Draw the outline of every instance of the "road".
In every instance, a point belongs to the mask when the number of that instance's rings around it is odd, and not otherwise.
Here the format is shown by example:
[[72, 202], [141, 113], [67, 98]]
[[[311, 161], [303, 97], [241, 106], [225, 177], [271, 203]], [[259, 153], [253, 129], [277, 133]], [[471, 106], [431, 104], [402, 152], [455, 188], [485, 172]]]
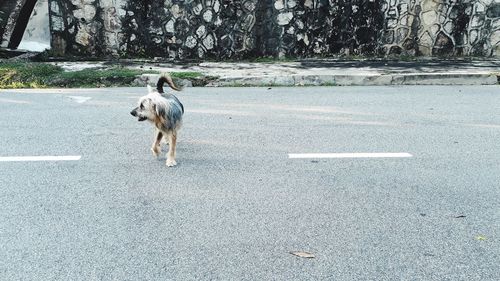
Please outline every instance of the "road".
[[[136, 121], [129, 113], [146, 89], [140, 88], [37, 90], [4, 90], [0, 92], [0, 155], [5, 161], [0, 162], [0, 279], [5, 280], [496, 280], [500, 273], [500, 88], [496, 86], [420, 86], [412, 87], [188, 88], [178, 94], [186, 109], [183, 127], [179, 135], [176, 168], [165, 167], [166, 145], [158, 160], [149, 153], [154, 131], [148, 123]], [[407, 153], [412, 157], [392, 158], [289, 158], [290, 153]], [[22, 156], [79, 156], [79, 161], [26, 161], [4, 158]], [[313, 253], [315, 258], [308, 259], [291, 255], [291, 250]]]

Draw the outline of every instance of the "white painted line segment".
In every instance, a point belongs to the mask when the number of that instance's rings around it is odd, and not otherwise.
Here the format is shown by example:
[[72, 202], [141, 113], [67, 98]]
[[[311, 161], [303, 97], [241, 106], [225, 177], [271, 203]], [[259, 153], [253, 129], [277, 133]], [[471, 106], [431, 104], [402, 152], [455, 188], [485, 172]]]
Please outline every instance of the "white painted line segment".
[[30, 102], [21, 100], [8, 99], [0, 98], [0, 102], [10, 103], [21, 104], [30, 104]]
[[66, 96], [69, 98], [73, 100], [78, 103], [84, 103], [89, 100], [93, 98], [90, 97], [78, 96]]
[[315, 159], [324, 158], [404, 158], [413, 157], [413, 155], [406, 153], [299, 153], [297, 154], [289, 154], [289, 159], [302, 159], [317, 158]]
[[0, 157], [0, 162], [24, 162], [43, 161], [77, 161], [81, 159], [81, 156], [14, 156], [10, 157]]

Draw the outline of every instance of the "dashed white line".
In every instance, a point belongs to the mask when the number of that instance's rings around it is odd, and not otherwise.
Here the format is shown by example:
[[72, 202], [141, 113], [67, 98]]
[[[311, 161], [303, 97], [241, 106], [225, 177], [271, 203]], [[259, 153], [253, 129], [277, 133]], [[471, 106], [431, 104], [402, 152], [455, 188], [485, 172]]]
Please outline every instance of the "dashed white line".
[[318, 159], [323, 158], [406, 158], [414, 156], [408, 153], [297, 153], [295, 154], [288, 154], [290, 159], [305, 159], [314, 158]]
[[8, 103], [23, 104], [30, 104], [30, 102], [21, 100], [8, 99], [0, 98], [0, 102]]
[[0, 157], [0, 162], [24, 162], [43, 161], [77, 161], [81, 159], [81, 156], [13, 156], [9, 157]]
[[89, 100], [93, 98], [89, 97], [79, 96], [67, 96], [67, 98], [69, 98], [73, 100], [78, 103], [84, 103]]

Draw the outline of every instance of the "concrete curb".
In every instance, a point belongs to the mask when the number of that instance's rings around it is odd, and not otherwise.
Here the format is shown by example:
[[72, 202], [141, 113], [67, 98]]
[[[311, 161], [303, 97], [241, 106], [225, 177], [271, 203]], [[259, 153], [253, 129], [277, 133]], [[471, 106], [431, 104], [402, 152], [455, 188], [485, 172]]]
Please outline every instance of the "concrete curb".
[[496, 74], [491, 73], [473, 74], [452, 74], [438, 73], [432, 74], [410, 73], [408, 74], [389, 74], [357, 75], [298, 75], [284, 76], [262, 77], [233, 77], [221, 78], [207, 85], [216, 87], [233, 86], [376, 86], [399, 85], [495, 85], [498, 83]]
[[[222, 77], [209, 82], [204, 86], [211, 87], [243, 87], [247, 86], [252, 87], [283, 86], [378, 86], [401, 85], [498, 85], [498, 75], [494, 73], [407, 73], [405, 74], [373, 74], [351, 75], [304, 75], [270, 76]], [[134, 84], [138, 86], [149, 84], [154, 85], [159, 78], [159, 74], [143, 74], [137, 78]], [[177, 83], [184, 87], [192, 87], [193, 83], [187, 79], [178, 79]]]

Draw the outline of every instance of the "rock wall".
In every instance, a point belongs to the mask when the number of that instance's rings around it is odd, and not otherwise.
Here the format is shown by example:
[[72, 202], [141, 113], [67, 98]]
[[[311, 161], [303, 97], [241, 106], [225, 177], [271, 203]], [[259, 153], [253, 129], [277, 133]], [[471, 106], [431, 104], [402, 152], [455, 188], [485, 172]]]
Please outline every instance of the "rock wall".
[[175, 59], [234, 59], [264, 56], [285, 57], [303, 57], [339, 55], [366, 56], [408, 55], [413, 56], [500, 56], [500, 0], [494, 0], [183, 0], [49, 0], [52, 42], [53, 49], [62, 54], [135, 57], [159, 57]]
[[255, 50], [255, 36], [256, 8], [258, 0], [236, 1], [185, 1], [166, 0], [162, 1], [145, 1], [137, 2], [131, 1], [124, 7], [127, 11], [123, 21], [123, 30], [126, 35], [120, 48], [127, 54], [140, 55], [165, 56], [178, 59], [191, 58], [229, 58], [248, 55]]
[[[118, 55], [124, 33], [122, 29], [122, 23], [126, 15], [124, 7], [128, 2], [132, 3], [135, 1], [115, 0], [49, 0], [49, 9], [51, 29], [51, 44], [54, 51], [60, 54], [69, 54], [91, 56]], [[147, 44], [147, 40], [142, 43]]]
[[17, 19], [22, 8], [26, 1], [27, 0], [14, 0], [10, 1], [4, 1], [0, 7], [0, 34], [1, 40], [0, 47], [7, 47], [11, 36], [17, 21]]
[[46, 49], [50, 49], [50, 31], [48, 11], [48, 0], [38, 0], [32, 12], [25, 30], [21, 41], [18, 49], [41, 52]]
[[277, 45], [272, 45], [273, 49], [277, 50], [279, 56], [303, 56], [336, 54], [355, 55], [365, 55], [372, 56], [377, 54], [378, 48], [378, 31], [382, 29], [384, 22], [381, 11], [381, 1], [361, 0], [342, 1], [334, 0], [307, 0], [303, 1], [289, 0], [275, 0], [271, 9], [274, 15], [264, 18], [263, 25], [274, 25], [276, 29], [274, 33], [277, 38]]
[[500, 56], [500, 0], [419, 0], [403, 1], [390, 0], [384, 1], [382, 9], [385, 20], [385, 26], [381, 37], [382, 53], [386, 54], [433, 55], [466, 56]]

